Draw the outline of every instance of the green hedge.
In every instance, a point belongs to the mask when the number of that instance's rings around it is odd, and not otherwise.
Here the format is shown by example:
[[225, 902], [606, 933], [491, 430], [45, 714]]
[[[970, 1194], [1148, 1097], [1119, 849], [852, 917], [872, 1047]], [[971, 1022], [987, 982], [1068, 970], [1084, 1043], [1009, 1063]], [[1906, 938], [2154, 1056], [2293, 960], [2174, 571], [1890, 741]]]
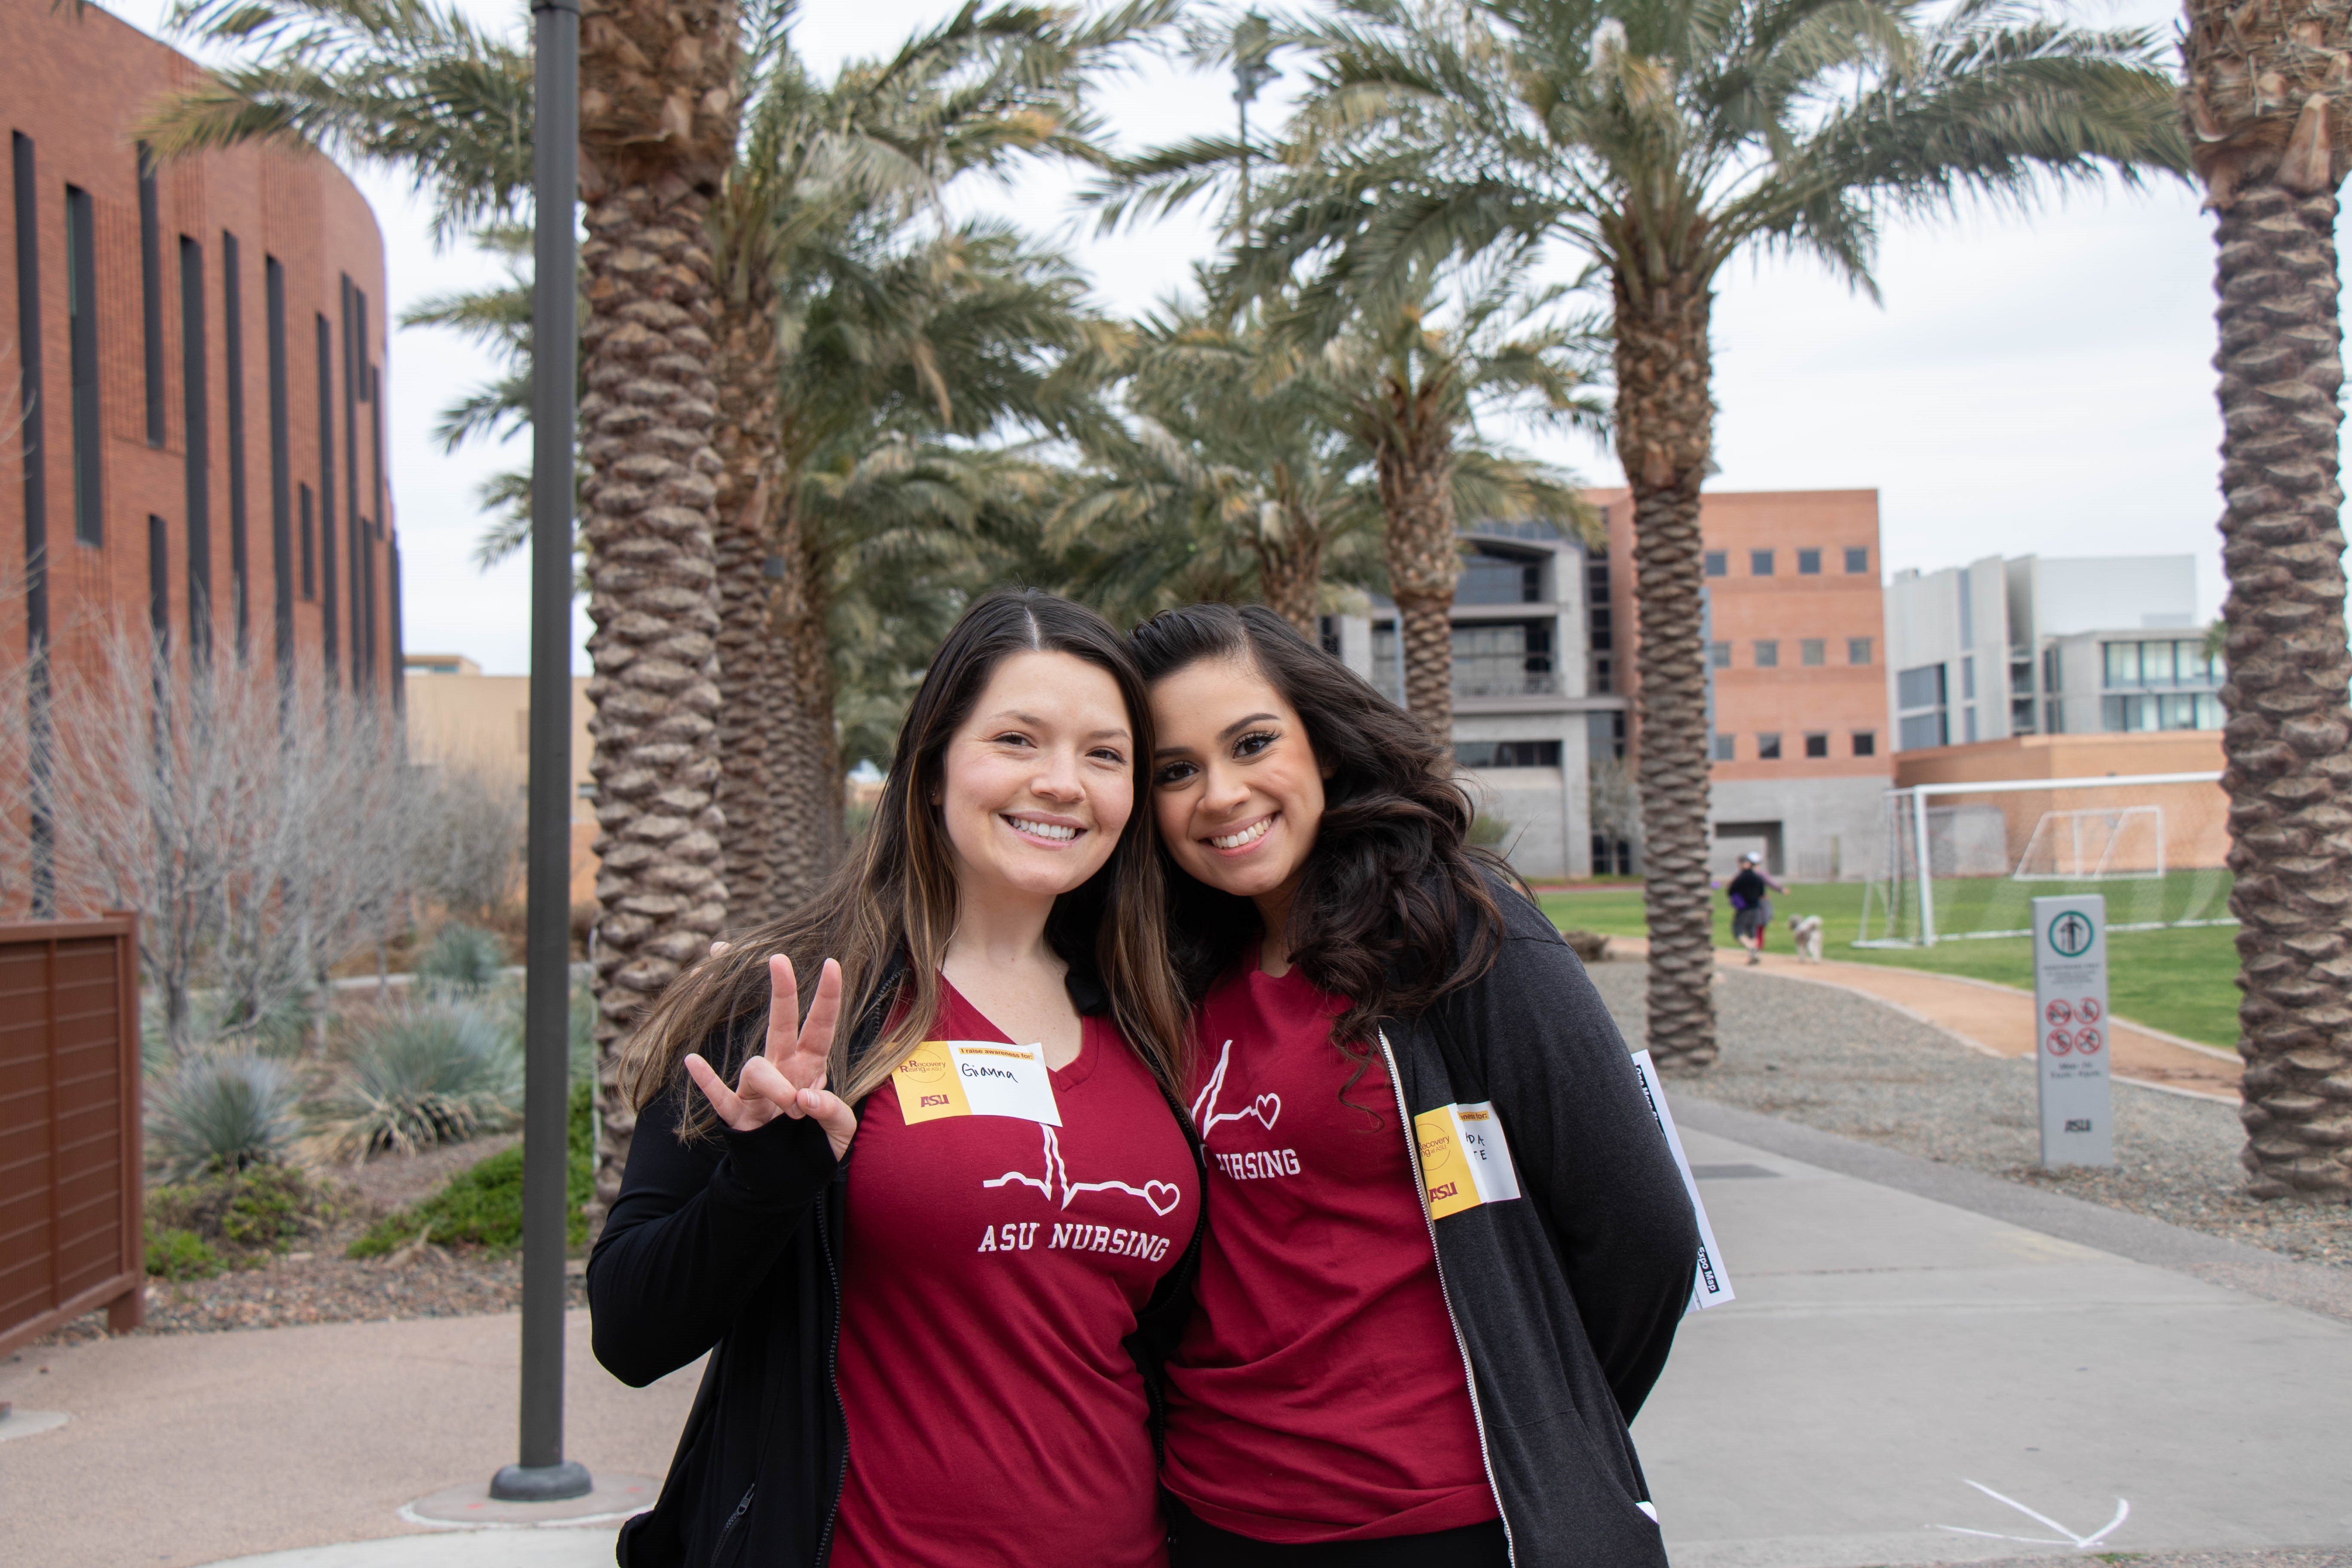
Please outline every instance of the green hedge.
[[[429, 1227], [429, 1239], [436, 1244], [477, 1246], [505, 1250], [519, 1247], [521, 1238], [522, 1148], [519, 1143], [457, 1173], [431, 1196], [384, 1217], [351, 1245], [346, 1255], [355, 1258], [386, 1255], [413, 1242]], [[591, 1109], [592, 1083], [574, 1084], [570, 1102], [566, 1205], [566, 1238], [569, 1250], [585, 1247], [587, 1236], [583, 1206], [592, 1195], [593, 1161]]]

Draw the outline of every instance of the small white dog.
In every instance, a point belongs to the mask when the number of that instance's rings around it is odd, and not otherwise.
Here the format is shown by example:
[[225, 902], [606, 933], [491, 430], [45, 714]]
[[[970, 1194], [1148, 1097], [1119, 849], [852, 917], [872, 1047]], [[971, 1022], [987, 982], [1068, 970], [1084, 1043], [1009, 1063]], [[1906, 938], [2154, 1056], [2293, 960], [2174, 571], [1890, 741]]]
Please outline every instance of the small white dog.
[[1790, 915], [1788, 922], [1799, 956], [1803, 962], [1817, 963], [1822, 961], [1822, 921], [1818, 915]]

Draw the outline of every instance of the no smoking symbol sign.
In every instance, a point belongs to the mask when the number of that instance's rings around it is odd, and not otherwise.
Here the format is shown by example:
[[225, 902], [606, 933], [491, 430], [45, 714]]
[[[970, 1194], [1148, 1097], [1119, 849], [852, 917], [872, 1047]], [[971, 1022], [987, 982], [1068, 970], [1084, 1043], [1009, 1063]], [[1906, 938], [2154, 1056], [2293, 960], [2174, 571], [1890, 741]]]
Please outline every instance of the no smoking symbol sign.
[[2074, 1011], [2067, 1002], [2063, 1000], [2054, 1000], [2048, 1004], [2045, 1013], [2048, 1023], [2053, 1026], [2063, 1026], [2072, 1022]]
[[[2095, 1023], [2102, 1016], [2102, 1008], [2097, 997], [2084, 997], [2079, 1005], [2079, 1014], [2084, 1023]], [[2053, 1006], [2063, 1007], [2063, 1002], [2053, 1004]]]
[[2048, 1037], [2048, 1048], [2053, 1056], [2065, 1056], [2074, 1048], [2074, 1037], [2064, 1028], [2053, 1028]]
[[2086, 1027], [2078, 1032], [2076, 1038], [2077, 1048], [2085, 1056], [2095, 1053], [2101, 1048], [2102, 1041], [2099, 1031], [2094, 1028]]

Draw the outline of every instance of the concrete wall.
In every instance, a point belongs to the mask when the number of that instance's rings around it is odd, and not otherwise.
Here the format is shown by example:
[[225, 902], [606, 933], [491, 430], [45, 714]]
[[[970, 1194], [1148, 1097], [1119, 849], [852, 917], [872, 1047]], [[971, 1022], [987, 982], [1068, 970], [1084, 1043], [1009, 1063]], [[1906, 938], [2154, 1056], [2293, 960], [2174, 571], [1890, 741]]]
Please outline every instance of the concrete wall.
[[1873, 850], [1884, 825], [1887, 781], [1880, 777], [1811, 778], [1716, 780], [1711, 791], [1710, 819], [1717, 829], [1708, 861], [1712, 875], [1730, 876], [1740, 854], [1750, 848], [1763, 848], [1769, 858], [1772, 839], [1779, 841], [1779, 863], [1774, 874], [1798, 880], [1858, 879], [1870, 874]]
[[2113, 628], [2189, 628], [2197, 624], [2194, 556], [2183, 554], [2080, 558], [2032, 557], [2033, 635], [2038, 638]]
[[[449, 656], [418, 655], [404, 676], [409, 754], [419, 763], [465, 770], [520, 795], [528, 785], [529, 677], [484, 676], [467, 660], [459, 660], [457, 671], [446, 673], [415, 668], [428, 660], [446, 664]], [[571, 902], [585, 902], [594, 898], [596, 820], [591, 794], [588, 677], [572, 678]]]

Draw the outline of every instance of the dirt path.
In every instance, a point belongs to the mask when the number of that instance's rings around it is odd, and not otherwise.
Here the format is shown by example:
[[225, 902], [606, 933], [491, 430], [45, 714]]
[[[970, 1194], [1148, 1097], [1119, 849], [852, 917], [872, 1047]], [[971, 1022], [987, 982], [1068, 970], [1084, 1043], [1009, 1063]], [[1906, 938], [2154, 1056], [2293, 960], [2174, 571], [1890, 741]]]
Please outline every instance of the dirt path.
[[[1835, 986], [1880, 999], [1993, 1056], [2030, 1058], [2037, 1047], [2032, 993], [1989, 982], [1903, 968], [1832, 961], [1808, 964], [1792, 955], [1768, 952], [1758, 970], [1790, 979]], [[2113, 1070], [2118, 1079], [2235, 1102], [2240, 1099], [2240, 1062], [2234, 1055], [2116, 1018], [2111, 1021]], [[1647, 958], [1648, 942], [1643, 938], [1611, 937], [1612, 957]], [[1736, 949], [1717, 949], [1717, 963], [1725, 967], [1747, 967], [1746, 954]]]

